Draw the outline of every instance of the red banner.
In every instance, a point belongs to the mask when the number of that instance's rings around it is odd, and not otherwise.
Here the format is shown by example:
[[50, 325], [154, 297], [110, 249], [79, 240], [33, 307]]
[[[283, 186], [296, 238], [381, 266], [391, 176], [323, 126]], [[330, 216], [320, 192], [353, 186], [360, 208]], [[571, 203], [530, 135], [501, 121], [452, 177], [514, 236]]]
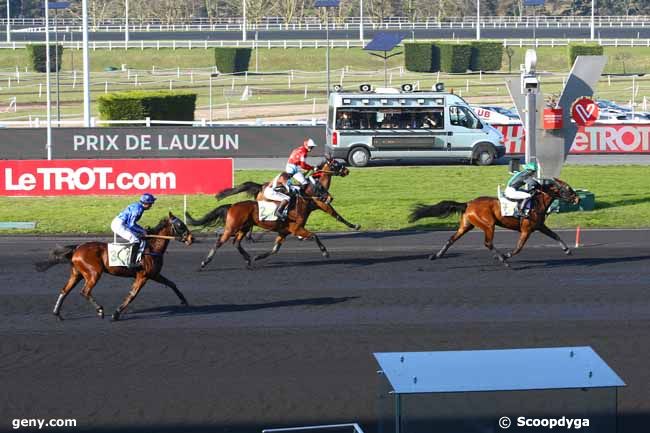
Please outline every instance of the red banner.
[[[650, 153], [650, 124], [597, 124], [590, 126], [580, 126], [569, 154], [629, 154]], [[515, 125], [492, 125], [504, 135], [504, 142], [507, 154], [525, 154], [525, 131], [521, 124]]]
[[233, 186], [233, 160], [228, 158], [199, 158], [195, 159], [143, 159], [99, 160], [8, 160], [0, 161], [0, 196], [49, 196], [72, 195], [127, 195], [138, 194], [146, 191], [155, 194], [177, 194], [214, 193]]

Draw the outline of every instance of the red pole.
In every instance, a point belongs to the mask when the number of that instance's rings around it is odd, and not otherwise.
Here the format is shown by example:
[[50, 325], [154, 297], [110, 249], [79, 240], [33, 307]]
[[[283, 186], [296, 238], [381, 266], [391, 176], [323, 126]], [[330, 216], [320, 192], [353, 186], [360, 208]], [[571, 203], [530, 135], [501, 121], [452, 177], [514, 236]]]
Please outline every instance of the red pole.
[[580, 226], [577, 226], [576, 232], [575, 243], [575, 248], [578, 248], [580, 245]]

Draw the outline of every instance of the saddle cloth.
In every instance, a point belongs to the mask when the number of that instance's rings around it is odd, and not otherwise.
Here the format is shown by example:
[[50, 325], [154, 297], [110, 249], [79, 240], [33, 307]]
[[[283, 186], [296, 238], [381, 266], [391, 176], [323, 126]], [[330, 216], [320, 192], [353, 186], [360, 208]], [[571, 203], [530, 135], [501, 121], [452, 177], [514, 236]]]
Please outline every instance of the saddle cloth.
[[500, 186], [498, 186], [498, 190], [497, 192], [502, 216], [508, 216], [517, 217], [519, 216], [518, 211], [518, 205], [516, 201], [513, 201], [505, 197], [505, 196], [501, 190]]
[[278, 218], [275, 214], [278, 204], [274, 202], [261, 200], [263, 201], [258, 201], [258, 217], [260, 221], [277, 221]]
[[137, 256], [138, 248], [140, 246], [136, 243], [108, 243], [108, 250], [109, 266], [117, 266], [130, 267], [133, 261]]

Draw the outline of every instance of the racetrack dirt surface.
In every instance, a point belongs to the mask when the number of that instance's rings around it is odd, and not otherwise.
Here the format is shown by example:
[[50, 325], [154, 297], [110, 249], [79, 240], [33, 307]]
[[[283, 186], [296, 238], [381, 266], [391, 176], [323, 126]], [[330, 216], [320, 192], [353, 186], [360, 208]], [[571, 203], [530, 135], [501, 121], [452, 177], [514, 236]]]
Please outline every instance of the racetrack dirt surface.
[[[482, 234], [472, 232], [449, 250], [448, 257], [430, 263], [425, 255], [445, 242], [449, 232], [325, 234], [320, 237], [331, 252], [331, 259], [322, 258], [313, 242], [288, 241], [279, 254], [248, 271], [232, 245], [225, 245], [204, 272], [195, 272], [212, 239], [188, 247], [175, 243], [170, 246], [163, 273], [177, 283], [192, 305], [182, 308], [170, 289], [148, 282], [121, 322], [97, 319], [92, 308], [78, 293], [81, 285], [69, 296], [63, 308], [64, 322], [56, 322], [50, 311], [68, 275], [68, 265], [60, 265], [45, 273], [34, 273], [32, 263], [45, 258], [48, 250], [58, 244], [79, 243], [83, 239], [16, 237], [0, 237], [0, 431], [11, 431], [12, 418], [76, 418], [75, 432], [259, 432], [262, 428], [359, 421], [367, 432], [375, 432], [377, 376], [373, 352], [569, 346], [591, 345], [628, 385], [619, 391], [619, 433], [650, 432], [650, 231], [640, 230], [583, 231], [584, 245], [567, 258], [553, 242], [536, 233], [526, 249], [511, 261], [513, 269], [504, 269], [482, 245]], [[127, 293], [130, 281], [105, 275], [92, 293], [110, 314]], [[503, 250], [514, 246], [514, 233], [497, 232], [496, 245]], [[270, 249], [273, 237], [267, 234], [259, 243], [244, 245], [252, 252]], [[559, 232], [569, 245], [574, 243], [572, 232]]]

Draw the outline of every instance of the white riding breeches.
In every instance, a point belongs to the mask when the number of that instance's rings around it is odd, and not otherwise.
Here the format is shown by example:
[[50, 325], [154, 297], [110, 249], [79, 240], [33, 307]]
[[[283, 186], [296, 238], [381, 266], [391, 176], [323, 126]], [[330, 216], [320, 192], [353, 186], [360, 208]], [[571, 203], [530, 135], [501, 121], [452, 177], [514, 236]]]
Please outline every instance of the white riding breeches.
[[506, 188], [504, 192], [505, 197], [512, 200], [525, 200], [530, 198], [532, 195], [528, 193], [523, 191], [519, 191], [512, 187], [506, 187]]
[[112, 231], [122, 238], [126, 240], [131, 243], [136, 243], [140, 242], [139, 238], [131, 231], [126, 227], [124, 223], [120, 218], [117, 217], [112, 220], [111, 225]]
[[264, 197], [269, 200], [274, 201], [279, 201], [279, 202], [290, 199], [291, 198], [287, 195], [277, 191], [274, 188], [270, 187], [266, 187], [264, 191]]
[[287, 164], [285, 168], [285, 170], [288, 174], [293, 175], [291, 176], [302, 185], [306, 184], [307, 182], [301, 170], [297, 165], [293, 164]]

